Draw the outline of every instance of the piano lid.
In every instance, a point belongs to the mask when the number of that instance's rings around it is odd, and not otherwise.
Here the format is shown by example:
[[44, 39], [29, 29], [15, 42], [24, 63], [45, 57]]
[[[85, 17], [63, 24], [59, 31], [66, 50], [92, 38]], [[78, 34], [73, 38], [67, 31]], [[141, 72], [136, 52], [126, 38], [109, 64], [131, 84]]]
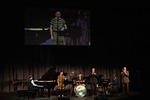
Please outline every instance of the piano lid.
[[[52, 68], [51, 68], [39, 79], [42, 80], [56, 80], [58, 76], [60, 73], [61, 72], [56, 72], [56, 68], [54, 67]], [[68, 73], [64, 73], [65, 77], [67, 74]]]
[[59, 72], [56, 72], [56, 68], [52, 67], [54, 68], [50, 68], [40, 79], [41, 80], [52, 80], [57, 79], [57, 77], [59, 74]]

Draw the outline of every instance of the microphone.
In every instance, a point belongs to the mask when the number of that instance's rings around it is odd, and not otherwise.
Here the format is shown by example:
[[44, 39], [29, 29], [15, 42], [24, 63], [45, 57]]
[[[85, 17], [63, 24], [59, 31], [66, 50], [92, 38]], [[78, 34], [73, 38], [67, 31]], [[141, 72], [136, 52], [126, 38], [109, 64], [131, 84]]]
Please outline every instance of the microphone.
[[57, 20], [60, 18], [58, 15]]

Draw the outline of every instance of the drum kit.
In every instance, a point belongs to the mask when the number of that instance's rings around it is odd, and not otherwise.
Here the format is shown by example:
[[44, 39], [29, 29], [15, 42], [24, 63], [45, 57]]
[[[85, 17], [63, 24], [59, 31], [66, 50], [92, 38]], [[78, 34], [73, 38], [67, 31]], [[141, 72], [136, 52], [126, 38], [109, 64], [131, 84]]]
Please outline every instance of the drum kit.
[[76, 96], [80, 97], [84, 97], [86, 95], [87, 91], [86, 87], [84, 86], [86, 85], [81, 85], [83, 84], [79, 85], [78, 85], [74, 87], [74, 91], [76, 95]]
[[[86, 96], [87, 92], [87, 91], [89, 87], [87, 84], [85, 86], [85, 80], [79, 80], [81, 81], [76, 81], [76, 86], [74, 88], [74, 93], [75, 93], [77, 97], [82, 97]], [[91, 81], [89, 82], [94, 81], [96, 80], [97, 82], [97, 78], [96, 75], [93, 75], [87, 78], [87, 80]], [[93, 79], [94, 77], [94, 80]]]
[[[85, 85], [85, 81], [81, 80], [83, 81], [75, 81], [74, 92], [77, 97], [82, 97], [86, 96], [88, 88], [89, 88], [87, 83], [87, 85]], [[103, 88], [105, 87], [102, 86], [98, 86], [96, 90], [98, 92], [101, 94], [103, 94], [104, 90]], [[98, 78], [94, 76], [92, 76], [89, 78], [90, 82], [96, 80], [98, 83]], [[110, 88], [108, 85], [107, 90], [104, 91], [106, 92], [111, 89]]]
[[76, 86], [74, 88], [74, 93], [75, 93], [77, 97], [84, 97], [87, 93], [86, 84], [85, 86], [84, 81], [76, 81]]

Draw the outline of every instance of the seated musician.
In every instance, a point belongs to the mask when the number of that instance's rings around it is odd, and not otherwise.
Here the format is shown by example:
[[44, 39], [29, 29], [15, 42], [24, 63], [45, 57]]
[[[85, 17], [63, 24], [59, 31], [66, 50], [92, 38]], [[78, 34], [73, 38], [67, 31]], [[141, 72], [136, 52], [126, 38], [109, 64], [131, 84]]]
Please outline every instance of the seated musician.
[[119, 86], [118, 79], [117, 80], [117, 75], [115, 74], [113, 74], [113, 78], [112, 82], [111, 82], [108, 84], [112, 86], [112, 94], [116, 94], [118, 90]]
[[63, 71], [61, 71], [60, 74], [57, 79], [58, 87], [59, 93], [61, 93], [57, 96], [60, 97], [64, 97], [64, 93], [63, 93], [65, 88], [63, 87], [65, 87], [64, 83], [65, 82], [63, 81], [68, 79], [63, 75]]
[[31, 75], [29, 76], [28, 85], [28, 90], [31, 91], [35, 91], [37, 95], [37, 92], [39, 96], [39, 88], [37, 87], [43, 87], [43, 86], [35, 84], [34, 79], [33, 81], [33, 76]]
[[82, 76], [82, 73], [79, 73], [77, 78], [76, 81], [76, 85], [80, 85], [81, 84], [85, 86], [84, 82], [85, 84], [85, 80]]
[[80, 97], [84, 97], [85, 96], [87, 91], [86, 88], [85, 82], [85, 78], [83, 78], [82, 73], [79, 73], [77, 78], [76, 79], [76, 86], [74, 88], [74, 92], [76, 96]]

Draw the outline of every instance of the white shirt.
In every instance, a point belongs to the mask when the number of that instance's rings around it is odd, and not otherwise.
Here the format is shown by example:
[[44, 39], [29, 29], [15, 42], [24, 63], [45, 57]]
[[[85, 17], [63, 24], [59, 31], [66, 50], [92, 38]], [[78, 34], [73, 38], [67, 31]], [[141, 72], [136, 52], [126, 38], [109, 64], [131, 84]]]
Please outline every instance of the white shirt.
[[35, 80], [31, 80], [32, 85], [35, 86], [39, 87], [43, 87], [43, 86], [35, 84], [34, 81]]

